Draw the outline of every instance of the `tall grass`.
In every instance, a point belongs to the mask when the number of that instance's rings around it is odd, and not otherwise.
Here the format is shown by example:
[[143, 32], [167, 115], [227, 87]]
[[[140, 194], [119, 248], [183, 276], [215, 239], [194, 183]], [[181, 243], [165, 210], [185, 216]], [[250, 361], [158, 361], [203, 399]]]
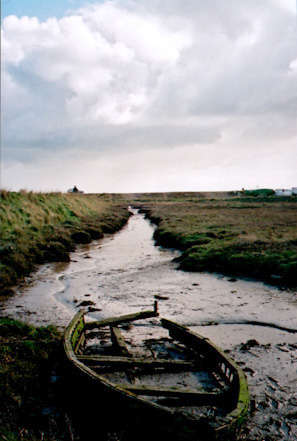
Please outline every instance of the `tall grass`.
[[69, 252], [74, 249], [76, 243], [87, 243], [94, 239], [102, 238], [104, 233], [113, 232], [121, 228], [128, 218], [129, 214], [125, 206], [114, 203], [99, 195], [69, 194], [53, 193], [36, 193], [23, 190], [19, 192], [9, 192], [1, 189], [0, 196], [0, 221], [1, 225], [0, 242], [0, 269], [1, 273], [0, 288], [2, 295], [8, 292], [9, 288], [25, 275], [30, 273], [36, 264], [48, 261], [69, 261]]

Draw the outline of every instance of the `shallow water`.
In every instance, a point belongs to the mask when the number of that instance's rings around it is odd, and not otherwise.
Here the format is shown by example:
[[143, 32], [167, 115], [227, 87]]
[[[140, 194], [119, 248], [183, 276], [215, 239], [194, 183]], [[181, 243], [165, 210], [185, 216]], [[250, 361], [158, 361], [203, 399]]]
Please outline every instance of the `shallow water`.
[[[179, 252], [154, 246], [152, 238], [154, 227], [139, 214], [135, 213], [121, 232], [82, 248], [71, 255], [71, 262], [67, 264], [49, 264], [41, 267], [38, 272], [16, 291], [16, 295], [7, 302], [0, 313], [24, 320], [33, 324], [44, 325], [53, 323], [61, 328], [65, 327], [78, 309], [83, 306], [90, 309], [88, 317], [98, 319], [151, 308], [157, 298], [160, 315], [186, 325], [195, 331], [206, 336], [231, 354], [243, 367], [248, 377], [252, 396], [256, 398], [257, 408], [255, 413], [250, 419], [242, 438], [249, 440], [297, 440], [297, 297], [296, 292], [287, 291], [249, 280], [240, 280], [207, 273], [186, 273], [178, 270], [172, 260]], [[255, 340], [251, 345], [242, 345], [249, 340]]]

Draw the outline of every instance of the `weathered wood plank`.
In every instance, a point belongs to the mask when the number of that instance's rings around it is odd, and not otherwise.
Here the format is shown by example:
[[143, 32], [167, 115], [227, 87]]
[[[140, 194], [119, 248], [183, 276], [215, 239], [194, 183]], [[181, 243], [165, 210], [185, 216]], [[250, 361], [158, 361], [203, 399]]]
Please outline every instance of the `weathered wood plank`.
[[84, 345], [86, 340], [84, 331], [83, 330], [75, 346], [74, 352], [79, 354], [82, 349]]
[[200, 390], [192, 389], [184, 389], [172, 386], [173, 387], [163, 387], [144, 385], [119, 384], [118, 384], [117, 386], [130, 391], [141, 395], [156, 396], [166, 396], [177, 397], [186, 395], [191, 396], [205, 394], [206, 392], [201, 389]]
[[126, 315], [119, 317], [113, 317], [108, 319], [104, 319], [99, 321], [90, 322], [85, 324], [86, 329], [88, 330], [105, 326], [110, 326], [117, 325], [123, 323], [149, 318], [158, 317], [158, 312], [152, 311], [144, 311], [142, 312]]
[[221, 392], [209, 392], [202, 389], [189, 389], [174, 387], [162, 387], [143, 385], [117, 384], [117, 386], [123, 389], [138, 395], [162, 397], [179, 398], [185, 401], [191, 401], [191, 403], [208, 404], [212, 403], [213, 404], [218, 402], [222, 400], [225, 394]]
[[111, 335], [111, 339], [113, 343], [113, 344], [120, 353], [124, 356], [130, 356], [131, 354], [129, 352], [128, 348], [124, 339], [119, 328], [116, 326], [110, 326]]
[[194, 371], [202, 369], [206, 369], [205, 365], [201, 364], [194, 360], [187, 361], [179, 360], [151, 359], [136, 357], [107, 356], [98, 356], [78, 355], [77, 357], [79, 361], [87, 364], [91, 367], [96, 366], [101, 367], [99, 366], [114, 365], [116, 369], [118, 367], [129, 367], [133, 366], [138, 367], [165, 368], [172, 371], [181, 370], [190, 370]]
[[79, 339], [83, 331], [85, 326], [84, 321], [84, 313], [80, 311], [77, 315], [77, 319], [75, 323], [73, 325], [71, 330], [69, 339], [73, 347], [73, 348], [77, 346], [77, 342]]
[[161, 321], [163, 326], [169, 330], [171, 336], [182, 342], [190, 347], [198, 353], [203, 353], [206, 357], [208, 359], [208, 363], [211, 368], [218, 367], [222, 364], [224, 365], [224, 370], [229, 369], [230, 373], [236, 374], [238, 367], [234, 361], [222, 350], [209, 340], [209, 339], [191, 331], [186, 327], [166, 319], [161, 318]]

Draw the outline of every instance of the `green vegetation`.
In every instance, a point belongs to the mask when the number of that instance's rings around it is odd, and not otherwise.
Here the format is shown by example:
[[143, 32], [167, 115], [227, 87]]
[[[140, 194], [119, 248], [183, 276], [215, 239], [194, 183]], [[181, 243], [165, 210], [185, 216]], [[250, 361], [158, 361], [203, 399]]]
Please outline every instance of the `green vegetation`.
[[33, 441], [38, 440], [51, 441], [66, 440], [65, 425], [65, 415], [57, 401], [57, 385], [50, 381], [52, 371], [55, 361], [60, 358], [61, 336], [54, 326], [43, 328], [38, 328], [7, 318], [0, 318], [0, 439], [10, 441], [20, 440], [25, 441]]
[[268, 189], [259, 189], [255, 190], [246, 190], [243, 192], [245, 196], [262, 197], [267, 197], [272, 196], [275, 194], [274, 190]]
[[0, 190], [0, 221], [1, 225], [0, 242], [0, 289], [2, 296], [8, 295], [10, 287], [16, 283], [25, 275], [29, 274], [34, 268], [36, 264], [52, 261], [69, 261], [69, 252], [74, 249], [76, 243], [88, 243], [92, 240], [103, 237], [103, 233], [111, 233], [120, 229], [126, 222], [129, 216], [126, 206], [121, 203], [117, 204], [102, 195], [66, 194], [55, 193], [11, 192]]
[[102, 237], [104, 233], [113, 233], [122, 227], [129, 217], [127, 206], [130, 204], [141, 207], [147, 207], [150, 217], [158, 226], [155, 235], [156, 241], [165, 246], [178, 248], [183, 251], [180, 261], [180, 267], [185, 270], [200, 271], [217, 271], [222, 273], [253, 277], [289, 286], [297, 285], [296, 265], [297, 261], [296, 197], [279, 198], [273, 195], [273, 190], [267, 189], [238, 192], [188, 192], [129, 194], [103, 194], [97, 195], [20, 192], [7, 192], [2, 190], [0, 194], [0, 214], [1, 230], [0, 243], [1, 273], [0, 288], [2, 295], [7, 295], [10, 287], [32, 271], [37, 264], [49, 261], [69, 261], [69, 252], [74, 249], [76, 243], [87, 243], [94, 239]]
[[157, 242], [163, 246], [176, 248], [182, 250], [182, 255], [178, 260], [181, 269], [192, 271], [213, 271], [231, 275], [248, 276], [283, 286], [293, 287], [297, 286], [297, 198], [283, 199], [274, 197], [260, 198], [229, 197], [225, 199], [193, 199], [191, 203], [180, 194], [180, 199], [172, 201], [169, 197], [161, 202], [159, 196], [157, 202], [148, 197], [148, 203], [142, 205], [147, 215], [157, 226], [154, 237]]

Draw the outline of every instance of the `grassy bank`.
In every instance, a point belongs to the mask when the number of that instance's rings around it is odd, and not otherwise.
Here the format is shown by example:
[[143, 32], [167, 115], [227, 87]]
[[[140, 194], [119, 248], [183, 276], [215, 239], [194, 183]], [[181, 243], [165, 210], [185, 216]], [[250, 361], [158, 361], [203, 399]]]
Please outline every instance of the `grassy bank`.
[[248, 276], [284, 286], [297, 287], [297, 198], [289, 198], [285, 200], [278, 198], [262, 198], [258, 200], [246, 198], [216, 199], [197, 199], [190, 202], [184, 200], [182, 194], [179, 200], [164, 202], [148, 200], [146, 206], [147, 215], [157, 226], [155, 234], [155, 240], [162, 245], [182, 250], [182, 255], [178, 260], [181, 269], [193, 271], [213, 271], [231, 275]]
[[52, 381], [55, 364], [61, 357], [61, 336], [54, 327], [38, 328], [7, 318], [0, 318], [0, 439], [8, 441], [34, 441], [41, 440], [48, 441], [69, 439], [69, 433], [65, 413], [62, 409], [58, 390], [61, 385]]
[[22, 277], [28, 274], [35, 268], [36, 264], [53, 261], [69, 261], [69, 251], [74, 250], [76, 243], [88, 243], [92, 240], [103, 237], [104, 233], [112, 233], [120, 229], [126, 222], [129, 216], [126, 206], [122, 204], [116, 204], [104, 195], [65, 194], [55, 193], [38, 193], [22, 191], [18, 192], [8, 192], [1, 189], [0, 196], [0, 221], [1, 225], [0, 248], [0, 289], [2, 296], [8, 295], [10, 287], [17, 283]]

